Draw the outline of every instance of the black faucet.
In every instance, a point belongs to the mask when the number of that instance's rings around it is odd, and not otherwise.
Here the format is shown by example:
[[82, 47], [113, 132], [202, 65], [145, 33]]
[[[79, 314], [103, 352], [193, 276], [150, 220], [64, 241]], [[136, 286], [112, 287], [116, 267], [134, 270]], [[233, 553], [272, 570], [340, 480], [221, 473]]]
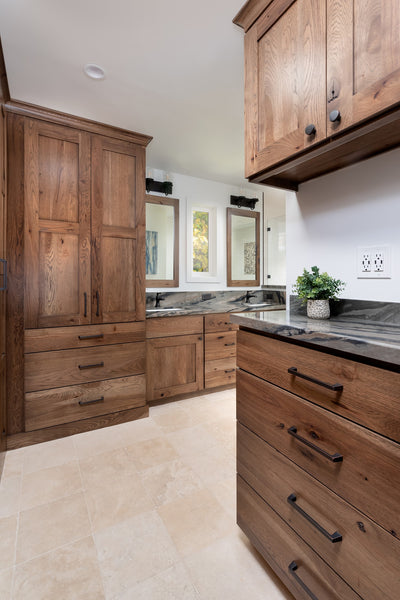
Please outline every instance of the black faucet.
[[161, 292], [157, 292], [156, 295], [155, 304], [155, 308], [159, 308], [160, 306], [160, 301], [164, 300], [165, 298], [163, 297]]
[[253, 293], [248, 290], [246, 292], [245, 301], [246, 303], [250, 303], [250, 298], [252, 298], [256, 297], [256, 294]]

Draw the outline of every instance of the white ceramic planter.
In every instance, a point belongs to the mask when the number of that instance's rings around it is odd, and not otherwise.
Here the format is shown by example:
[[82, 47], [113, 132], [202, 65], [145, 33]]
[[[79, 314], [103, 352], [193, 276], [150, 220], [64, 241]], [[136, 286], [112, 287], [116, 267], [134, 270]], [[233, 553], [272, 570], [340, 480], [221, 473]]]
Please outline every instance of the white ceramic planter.
[[307, 300], [307, 314], [308, 318], [315, 319], [329, 319], [330, 315], [330, 309], [329, 300], [327, 299], [325, 300]]

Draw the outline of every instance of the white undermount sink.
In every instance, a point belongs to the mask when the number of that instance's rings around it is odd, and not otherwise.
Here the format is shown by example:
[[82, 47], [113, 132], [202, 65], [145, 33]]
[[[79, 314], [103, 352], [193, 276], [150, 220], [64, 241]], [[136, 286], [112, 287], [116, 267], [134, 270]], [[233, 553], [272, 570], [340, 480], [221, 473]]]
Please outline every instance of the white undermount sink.
[[272, 306], [272, 303], [245, 303], [245, 306], [250, 308], [255, 307], [259, 307]]
[[152, 309], [146, 309], [147, 314], [148, 313], [155, 312], [167, 312], [180, 311], [184, 309], [180, 308], [154, 308]]

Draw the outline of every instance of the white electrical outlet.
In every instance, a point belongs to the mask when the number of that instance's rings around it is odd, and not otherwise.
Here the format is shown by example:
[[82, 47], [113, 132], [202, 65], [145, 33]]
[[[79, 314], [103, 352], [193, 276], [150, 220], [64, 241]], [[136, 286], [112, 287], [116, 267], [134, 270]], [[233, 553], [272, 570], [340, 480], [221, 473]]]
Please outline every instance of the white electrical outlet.
[[391, 278], [391, 250], [390, 246], [384, 245], [382, 246], [358, 247], [357, 250], [357, 278]]

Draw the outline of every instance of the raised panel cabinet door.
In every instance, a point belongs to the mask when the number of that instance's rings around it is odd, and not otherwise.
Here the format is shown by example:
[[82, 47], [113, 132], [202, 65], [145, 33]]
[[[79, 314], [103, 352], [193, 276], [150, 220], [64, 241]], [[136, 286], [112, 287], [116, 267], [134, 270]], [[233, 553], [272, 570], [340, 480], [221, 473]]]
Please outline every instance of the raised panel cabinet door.
[[147, 340], [146, 362], [147, 372], [147, 392], [148, 400], [155, 400], [193, 392], [203, 389], [204, 366], [203, 349], [203, 335], [185, 335], [183, 336], [174, 336]]
[[[328, 135], [331, 135], [399, 104], [400, 97], [400, 4], [397, 0], [327, 0], [327, 107]], [[338, 117], [334, 122], [330, 118]]]
[[88, 134], [74, 129], [31, 119], [25, 119], [25, 196], [24, 200], [25, 238], [24, 263], [25, 275], [25, 328], [65, 326], [90, 323], [90, 138]]
[[144, 199], [144, 149], [134, 144], [99, 136], [92, 136], [92, 235], [93, 239], [92, 256], [92, 323], [103, 323], [138, 321], [145, 319], [145, 254], [144, 231], [145, 224]]
[[253, 175], [324, 139], [326, 135], [326, 0], [277, 0], [271, 3], [245, 36], [245, 127], [246, 177]]

